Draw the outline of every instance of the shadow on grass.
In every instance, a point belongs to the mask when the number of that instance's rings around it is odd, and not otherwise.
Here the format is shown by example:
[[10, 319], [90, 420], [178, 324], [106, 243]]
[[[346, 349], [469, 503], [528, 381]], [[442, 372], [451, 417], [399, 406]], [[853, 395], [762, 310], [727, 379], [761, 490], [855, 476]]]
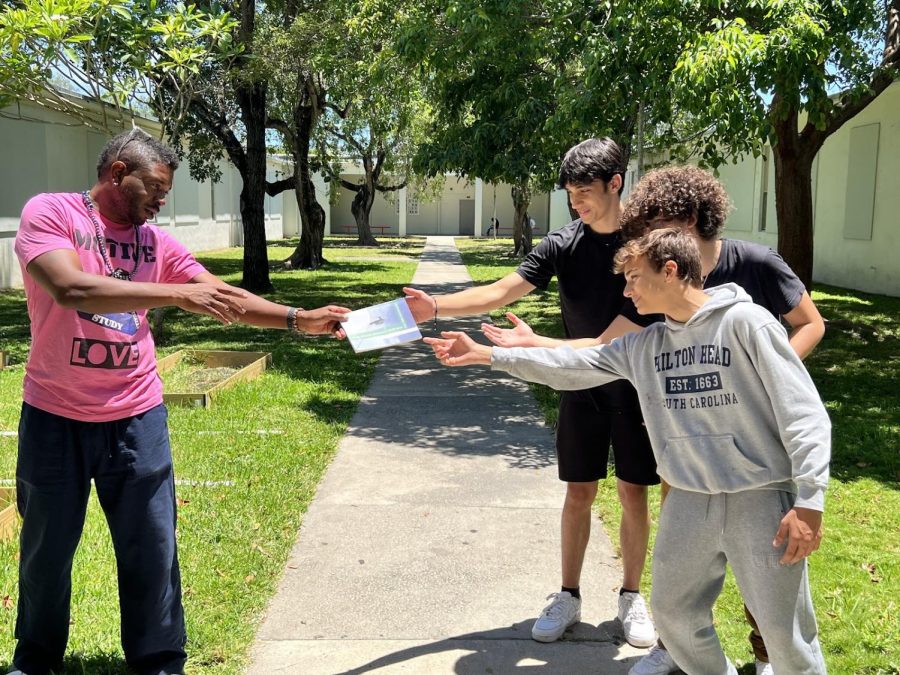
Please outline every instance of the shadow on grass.
[[900, 299], [817, 285], [815, 301], [827, 322], [826, 334], [814, 353], [807, 359], [807, 365], [832, 418], [833, 438], [832, 475], [845, 481], [866, 477], [883, 483], [887, 487], [897, 490], [900, 477], [897, 449], [900, 445], [900, 400], [896, 388], [896, 373], [900, 364]]
[[[103, 653], [95, 654], [72, 654], [65, 657], [63, 664], [63, 670], [55, 675], [133, 675], [134, 671], [129, 668], [122, 656]], [[11, 667], [11, 663], [2, 668], [2, 672], [7, 672]]]

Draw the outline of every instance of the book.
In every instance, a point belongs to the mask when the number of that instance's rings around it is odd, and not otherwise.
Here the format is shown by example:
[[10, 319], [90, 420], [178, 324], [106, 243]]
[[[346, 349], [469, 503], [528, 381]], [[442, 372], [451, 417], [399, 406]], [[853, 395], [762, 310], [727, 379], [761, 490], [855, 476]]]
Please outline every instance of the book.
[[401, 298], [392, 301], [378, 304], [350, 312], [347, 320], [341, 324], [354, 351], [358, 353], [411, 342], [422, 338], [421, 334], [405, 299]]

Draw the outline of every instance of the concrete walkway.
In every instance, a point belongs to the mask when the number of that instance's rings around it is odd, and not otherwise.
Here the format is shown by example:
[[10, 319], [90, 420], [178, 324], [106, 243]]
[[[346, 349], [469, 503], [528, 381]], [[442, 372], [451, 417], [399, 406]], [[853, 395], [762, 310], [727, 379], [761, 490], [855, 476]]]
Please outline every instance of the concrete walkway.
[[[595, 521], [581, 585], [584, 597], [582, 621], [557, 644], [541, 644], [530, 639], [530, 628], [549, 593], [559, 590], [559, 520], [565, 485], [557, 479], [552, 436], [525, 384], [482, 368], [452, 369], [441, 367], [422, 342], [384, 351], [373, 380], [304, 519], [300, 534], [253, 648], [249, 675], [392, 673], [566, 673], [624, 674], [643, 652], [624, 644], [615, 614], [621, 569], [599, 521]], [[471, 285], [451, 237], [429, 237], [412, 284], [438, 294]], [[476, 331], [481, 319], [440, 320], [440, 327]]]

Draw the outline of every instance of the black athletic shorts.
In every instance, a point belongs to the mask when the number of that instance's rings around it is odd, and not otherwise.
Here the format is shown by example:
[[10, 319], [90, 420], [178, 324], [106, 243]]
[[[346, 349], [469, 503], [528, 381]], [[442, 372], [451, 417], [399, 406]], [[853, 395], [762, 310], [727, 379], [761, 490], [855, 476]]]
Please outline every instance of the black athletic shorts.
[[559, 479], [568, 482], [592, 482], [606, 477], [610, 443], [613, 449], [615, 465], [615, 474], [620, 480], [639, 485], [655, 485], [661, 482], [656, 472], [656, 463], [640, 410], [607, 410], [599, 407], [589, 392], [565, 392], [561, 393], [556, 438]]

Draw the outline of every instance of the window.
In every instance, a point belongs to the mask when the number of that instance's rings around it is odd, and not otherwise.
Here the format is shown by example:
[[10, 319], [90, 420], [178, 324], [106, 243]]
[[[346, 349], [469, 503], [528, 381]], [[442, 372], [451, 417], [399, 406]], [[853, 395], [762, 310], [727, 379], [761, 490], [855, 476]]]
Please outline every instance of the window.
[[844, 239], [865, 240], [872, 240], [875, 200], [875, 191], [878, 173], [878, 156], [880, 129], [879, 122], [851, 128], [849, 139], [848, 170], [845, 199], [845, 209], [843, 235]]
[[419, 201], [416, 197], [412, 197], [407, 199], [407, 215], [419, 215]]

